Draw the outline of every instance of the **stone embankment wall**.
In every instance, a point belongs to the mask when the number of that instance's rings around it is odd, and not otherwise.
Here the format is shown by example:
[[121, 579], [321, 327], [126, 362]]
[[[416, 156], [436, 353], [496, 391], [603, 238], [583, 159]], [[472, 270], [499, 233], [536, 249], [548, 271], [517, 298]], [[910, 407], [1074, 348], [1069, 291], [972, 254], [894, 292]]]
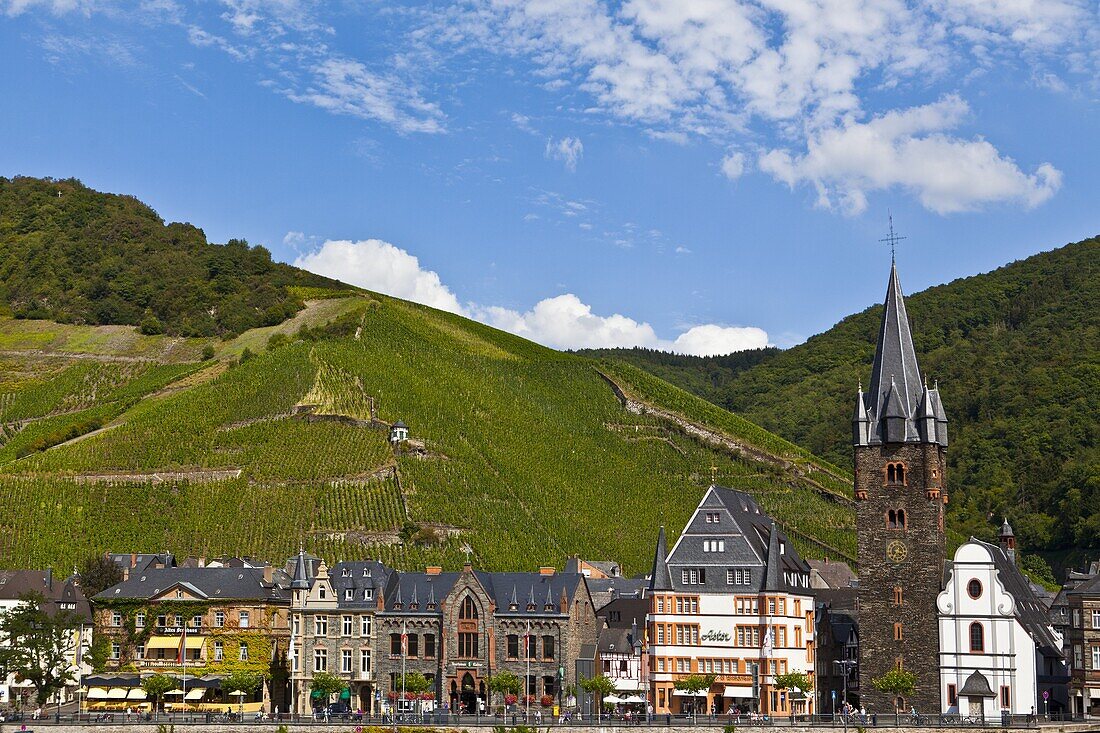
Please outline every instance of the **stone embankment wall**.
[[[533, 726], [541, 733], [548, 730], [552, 733], [627, 733], [631, 731], [658, 733], [723, 733], [723, 726], [700, 724], [696, 726], [596, 726]], [[91, 723], [80, 726], [68, 724], [49, 724], [33, 726], [36, 721], [26, 721], [26, 731], [43, 733], [158, 733], [156, 724]], [[173, 733], [276, 733], [279, 726], [272, 723], [246, 723], [242, 724], [174, 725]], [[865, 728], [870, 733], [974, 733], [984, 730], [999, 730], [999, 725], [985, 728], [971, 726], [959, 728], [921, 728], [884, 726]], [[737, 726], [738, 732], [751, 733], [823, 733], [827, 731], [842, 731], [842, 728], [790, 726], [780, 722], [772, 726]], [[287, 724], [287, 729], [293, 733], [355, 733], [358, 724], [350, 723]], [[1094, 723], [1048, 723], [1041, 726], [1042, 733], [1081, 733], [1098, 730], [1098, 725]], [[478, 726], [465, 724], [424, 729], [445, 733], [460, 733], [465, 730], [475, 733], [488, 732], [493, 729], [488, 725]], [[0, 733], [20, 733], [20, 724], [6, 723], [0, 725]], [[401, 725], [401, 731], [415, 730]], [[1024, 731], [1029, 729], [1014, 728], [1005, 730]]]

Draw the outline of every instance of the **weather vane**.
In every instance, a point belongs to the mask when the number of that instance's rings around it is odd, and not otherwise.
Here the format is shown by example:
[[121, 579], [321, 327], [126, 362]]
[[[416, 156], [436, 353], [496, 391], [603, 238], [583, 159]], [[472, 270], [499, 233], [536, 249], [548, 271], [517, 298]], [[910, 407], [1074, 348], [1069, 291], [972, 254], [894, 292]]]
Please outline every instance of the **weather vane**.
[[891, 248], [891, 256], [892, 264], [895, 260], [895, 251], [897, 243], [907, 238], [904, 236], [898, 236], [895, 232], [892, 222], [892, 214], [889, 215], [889, 235], [886, 237], [878, 241], [889, 244]]

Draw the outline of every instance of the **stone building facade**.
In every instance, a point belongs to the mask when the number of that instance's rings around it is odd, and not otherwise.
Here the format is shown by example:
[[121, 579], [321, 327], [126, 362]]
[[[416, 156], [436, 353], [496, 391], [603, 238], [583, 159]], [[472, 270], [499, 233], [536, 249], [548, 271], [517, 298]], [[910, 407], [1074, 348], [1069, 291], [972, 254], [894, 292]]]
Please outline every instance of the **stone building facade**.
[[[892, 267], [868, 394], [859, 391], [853, 423], [859, 569], [860, 701], [874, 712], [890, 712], [898, 705], [933, 712], [939, 708], [937, 597], [941, 589], [945, 558], [944, 507], [946, 500], [947, 421], [937, 388], [930, 389], [921, 377], [896, 267]], [[915, 672], [918, 686], [909, 698], [899, 698], [877, 691], [870, 682], [896, 667]]]
[[440, 568], [428, 568], [424, 573], [395, 573], [389, 578], [375, 623], [377, 656], [376, 680], [388, 699], [400, 695], [401, 673], [420, 672], [432, 682], [434, 704], [465, 713], [487, 710], [503, 701], [490, 699], [489, 680], [504, 669], [518, 675], [536, 706], [545, 698], [555, 704], [561, 701], [564, 688], [577, 683], [569, 661], [578, 657], [582, 644], [595, 644], [599, 626], [584, 577], [577, 573], [558, 573], [548, 567], [537, 573], [492, 573], [477, 571], [467, 564], [461, 572], [442, 572]]
[[346, 680], [347, 688], [339, 697], [351, 710], [374, 714], [381, 708], [374, 672], [374, 614], [378, 608], [381, 591], [392, 571], [378, 561], [338, 562], [330, 569], [318, 559], [301, 552], [287, 564], [293, 579], [291, 584], [292, 594], [291, 683], [295, 712], [301, 714], [334, 701], [314, 698], [309, 691], [315, 673], [326, 672]]
[[1069, 694], [1070, 712], [1076, 716], [1100, 717], [1100, 576], [1096, 576], [1073, 589], [1067, 593], [1070, 621], [1069, 627], [1070, 669], [1071, 680]]

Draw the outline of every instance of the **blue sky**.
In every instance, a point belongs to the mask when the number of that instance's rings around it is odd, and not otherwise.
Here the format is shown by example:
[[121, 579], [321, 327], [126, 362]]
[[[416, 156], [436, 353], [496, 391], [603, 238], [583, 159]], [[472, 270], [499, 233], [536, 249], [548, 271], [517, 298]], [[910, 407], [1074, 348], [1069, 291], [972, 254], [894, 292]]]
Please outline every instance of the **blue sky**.
[[556, 347], [639, 344], [697, 354], [800, 341], [883, 297], [890, 253], [881, 243], [889, 211], [904, 236], [897, 259], [908, 293], [1096, 234], [1100, 167], [1100, 11], [1093, 0], [940, 0], [916, 5], [898, 0], [469, 0], [455, 3], [172, 0], [0, 0], [0, 175], [74, 176], [97, 189], [134, 194], [169, 220], [191, 221], [216, 242], [239, 236], [269, 247], [277, 258], [353, 282], [469, 315]]

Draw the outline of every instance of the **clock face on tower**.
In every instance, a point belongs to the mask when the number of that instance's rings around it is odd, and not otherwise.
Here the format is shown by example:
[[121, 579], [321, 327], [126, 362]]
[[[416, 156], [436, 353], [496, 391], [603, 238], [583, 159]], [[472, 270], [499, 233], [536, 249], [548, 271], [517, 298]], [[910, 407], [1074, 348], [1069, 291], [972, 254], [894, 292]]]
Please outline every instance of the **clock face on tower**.
[[886, 556], [888, 560], [896, 564], [903, 562], [906, 559], [908, 551], [906, 546], [902, 541], [894, 540], [887, 544], [886, 549]]

